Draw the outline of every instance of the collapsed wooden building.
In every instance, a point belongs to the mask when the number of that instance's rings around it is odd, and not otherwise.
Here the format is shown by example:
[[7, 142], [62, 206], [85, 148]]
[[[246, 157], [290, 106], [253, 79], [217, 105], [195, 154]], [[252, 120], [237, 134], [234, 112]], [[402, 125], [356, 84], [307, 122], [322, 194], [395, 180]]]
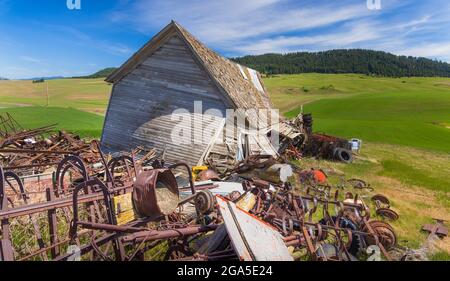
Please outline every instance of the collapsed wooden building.
[[[182, 161], [192, 166], [203, 164], [208, 158], [223, 159], [231, 158], [239, 160], [250, 154], [263, 154], [276, 155], [277, 151], [271, 143], [266, 130], [260, 130], [258, 134], [250, 133], [249, 128], [269, 128], [275, 115], [268, 114], [269, 118], [258, 113], [257, 109], [266, 109], [266, 112], [272, 108], [268, 93], [261, 80], [260, 74], [256, 71], [233, 62], [208, 48], [177, 23], [172, 21], [119, 68], [106, 79], [113, 87], [106, 116], [101, 142], [103, 148], [109, 152], [117, 152], [140, 146], [148, 148], [155, 148], [160, 152], [165, 151], [165, 161], [171, 164]], [[180, 120], [174, 117], [182, 117], [190, 121], [186, 128], [190, 141], [182, 143], [174, 142], [174, 130], [180, 129]], [[240, 109], [238, 115], [245, 119], [245, 126], [241, 128], [234, 118], [226, 118], [228, 109]], [[206, 127], [215, 129], [207, 132], [206, 141], [197, 142], [199, 136], [203, 136]], [[227, 133], [225, 124], [231, 124], [237, 132], [231, 135]], [[201, 101], [201, 112], [196, 112], [194, 104]], [[176, 109], [187, 109], [181, 113], [173, 114]]]

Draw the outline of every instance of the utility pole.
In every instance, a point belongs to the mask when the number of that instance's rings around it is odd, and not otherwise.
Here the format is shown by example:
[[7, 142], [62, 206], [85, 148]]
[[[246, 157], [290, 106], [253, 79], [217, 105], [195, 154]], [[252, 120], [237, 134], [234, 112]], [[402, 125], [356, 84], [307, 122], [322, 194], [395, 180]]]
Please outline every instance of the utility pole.
[[46, 99], [47, 97], [46, 107], [50, 106], [49, 105], [49, 92], [48, 85], [48, 81], [46, 81]]

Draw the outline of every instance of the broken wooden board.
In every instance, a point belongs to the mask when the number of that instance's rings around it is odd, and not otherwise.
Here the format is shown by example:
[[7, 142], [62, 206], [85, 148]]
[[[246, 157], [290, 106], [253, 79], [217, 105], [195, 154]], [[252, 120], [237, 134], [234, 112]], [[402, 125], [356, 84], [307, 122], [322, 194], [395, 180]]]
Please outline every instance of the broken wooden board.
[[263, 221], [240, 209], [233, 203], [219, 196], [216, 196], [220, 211], [223, 218], [226, 229], [233, 246], [240, 260], [247, 261], [293, 261], [292, 257], [289, 253], [288, 248], [286, 247], [281, 235], [277, 230]]

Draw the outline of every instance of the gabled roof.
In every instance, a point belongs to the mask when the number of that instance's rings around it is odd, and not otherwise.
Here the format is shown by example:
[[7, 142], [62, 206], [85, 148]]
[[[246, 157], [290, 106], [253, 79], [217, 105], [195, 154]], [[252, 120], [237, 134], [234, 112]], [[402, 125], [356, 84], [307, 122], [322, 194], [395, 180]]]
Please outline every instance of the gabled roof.
[[259, 73], [253, 70], [237, 64], [211, 50], [199, 41], [191, 34], [177, 23], [173, 21], [156, 35], [119, 68], [106, 79], [107, 82], [116, 83], [137, 67], [144, 60], [153, 53], [171, 37], [177, 35], [184, 40], [194, 55], [199, 64], [203, 66], [205, 70], [218, 87], [220, 91], [227, 95], [236, 108], [248, 109], [267, 108], [271, 108], [271, 104], [268, 93], [262, 83]]

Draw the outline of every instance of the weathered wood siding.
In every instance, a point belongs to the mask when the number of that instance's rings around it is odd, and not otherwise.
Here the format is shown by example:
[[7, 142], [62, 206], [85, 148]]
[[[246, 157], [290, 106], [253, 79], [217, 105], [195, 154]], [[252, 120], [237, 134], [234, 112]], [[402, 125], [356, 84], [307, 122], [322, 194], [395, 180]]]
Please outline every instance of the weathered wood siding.
[[198, 144], [173, 144], [172, 139], [173, 130], [180, 122], [172, 119], [172, 112], [177, 109], [185, 108], [192, 113], [185, 115], [192, 117], [193, 134], [200, 135], [202, 128], [214, 126], [219, 128], [222, 121], [218, 118], [213, 121], [200, 114], [194, 114], [194, 101], [202, 101], [202, 110], [217, 109], [225, 116], [226, 106], [219, 91], [205, 72], [194, 59], [190, 51], [181, 39], [174, 35], [160, 48], [114, 86], [107, 113], [102, 138], [102, 145], [109, 151], [129, 150], [139, 145], [149, 148], [157, 148], [160, 152], [166, 147], [166, 162], [173, 163], [180, 161], [186, 162], [190, 165], [196, 165], [208, 147], [208, 143]]

